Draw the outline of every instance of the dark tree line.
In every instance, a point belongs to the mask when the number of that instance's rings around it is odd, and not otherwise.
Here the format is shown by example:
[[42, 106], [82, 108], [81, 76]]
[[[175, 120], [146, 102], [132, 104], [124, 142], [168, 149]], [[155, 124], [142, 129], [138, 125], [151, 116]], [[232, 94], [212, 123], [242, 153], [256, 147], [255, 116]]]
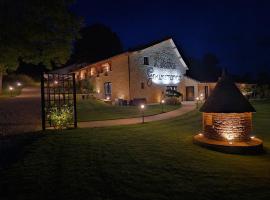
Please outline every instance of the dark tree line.
[[70, 6], [73, 1], [71, 0], [0, 0], [0, 25], [1, 29], [0, 34], [0, 94], [2, 89], [2, 76], [6, 73], [16, 70], [20, 63], [30, 63], [34, 65], [42, 65], [50, 68], [53, 66], [65, 64], [70, 56], [72, 48], [72, 44], [77, 36], [81, 26], [81, 20], [70, 11]]
[[96, 24], [82, 28], [80, 32], [81, 38], [77, 40], [76, 41], [74, 45], [74, 50], [70, 60], [69, 63], [72, 63], [93, 62], [107, 58], [120, 53], [123, 51], [123, 47], [121, 42], [117, 34], [114, 32], [108, 27], [104, 25], [100, 24]]

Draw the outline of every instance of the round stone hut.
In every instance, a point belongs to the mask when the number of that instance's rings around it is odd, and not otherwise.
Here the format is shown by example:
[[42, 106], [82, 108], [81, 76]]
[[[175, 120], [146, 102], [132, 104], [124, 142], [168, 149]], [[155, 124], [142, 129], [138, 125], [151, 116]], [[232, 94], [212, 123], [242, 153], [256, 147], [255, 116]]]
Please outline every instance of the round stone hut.
[[231, 147], [248, 148], [260, 145], [258, 146], [262, 147], [262, 141], [252, 136], [252, 113], [256, 111], [246, 98], [241, 92], [229, 76], [228, 77], [224, 71], [212, 93], [200, 109], [202, 113], [202, 117], [203, 129], [201, 133], [194, 137], [195, 143], [204, 144], [204, 146], [209, 146], [222, 147], [222, 149], [227, 146]]

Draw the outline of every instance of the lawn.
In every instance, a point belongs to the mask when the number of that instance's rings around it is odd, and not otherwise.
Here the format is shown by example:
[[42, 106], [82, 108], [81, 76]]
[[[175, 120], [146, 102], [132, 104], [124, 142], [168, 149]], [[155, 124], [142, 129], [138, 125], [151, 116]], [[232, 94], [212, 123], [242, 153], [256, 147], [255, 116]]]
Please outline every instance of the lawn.
[[[92, 121], [101, 120], [118, 119], [125, 118], [140, 117], [141, 115], [141, 111], [140, 111], [138, 106], [113, 106], [104, 102], [99, 100], [89, 99], [87, 100], [79, 100], [77, 103], [78, 121]], [[162, 105], [158, 104], [156, 105], [147, 105], [145, 109], [145, 116], [153, 115], [162, 113]], [[174, 110], [181, 107], [179, 106], [181, 105], [164, 105], [163, 110], [164, 108], [164, 112], [166, 112]]]
[[[1, 199], [126, 199], [193, 199], [221, 199], [257, 199], [270, 199], [270, 153], [254, 156], [232, 155], [211, 151], [192, 144], [192, 136], [200, 130], [201, 117], [197, 110], [180, 117], [164, 121], [128, 126], [71, 130], [62, 132], [51, 131], [33, 138], [21, 137], [17, 154], [11, 151], [12, 155], [8, 157], [9, 152], [3, 153], [7, 158], [16, 157], [9, 166], [0, 173]], [[264, 140], [266, 150], [270, 148], [270, 102], [253, 102], [257, 110], [254, 121], [256, 135]], [[23, 141], [27, 141], [27, 145], [22, 145]]]

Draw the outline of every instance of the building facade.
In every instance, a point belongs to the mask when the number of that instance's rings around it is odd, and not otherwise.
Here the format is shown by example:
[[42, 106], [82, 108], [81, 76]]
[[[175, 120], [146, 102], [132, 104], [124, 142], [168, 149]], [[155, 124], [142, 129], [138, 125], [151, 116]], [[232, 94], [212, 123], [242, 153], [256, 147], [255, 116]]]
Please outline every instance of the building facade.
[[164, 40], [139, 48], [128, 51], [104, 60], [91, 64], [86, 64], [76, 69], [70, 71], [76, 74], [76, 79], [78, 80], [89, 79], [94, 89], [96, 97], [102, 99], [109, 99], [114, 102], [118, 101], [120, 99], [129, 101], [139, 99], [145, 99], [147, 103], [159, 103], [165, 97], [166, 89], [175, 90], [181, 93], [183, 101], [193, 101], [197, 99], [206, 99], [214, 88], [216, 83], [201, 82], [186, 76], [186, 72], [188, 68], [171, 37]]

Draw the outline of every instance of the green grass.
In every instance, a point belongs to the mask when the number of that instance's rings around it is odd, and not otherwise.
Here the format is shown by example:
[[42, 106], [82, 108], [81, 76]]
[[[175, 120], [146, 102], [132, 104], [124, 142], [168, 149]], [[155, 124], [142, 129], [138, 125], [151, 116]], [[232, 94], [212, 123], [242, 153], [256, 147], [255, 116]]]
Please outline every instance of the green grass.
[[[77, 103], [78, 121], [89, 121], [104, 120], [115, 119], [128, 118], [139, 117], [141, 116], [141, 112], [138, 107], [139, 106], [113, 106], [106, 103], [102, 101], [91, 99], [87, 99], [89, 100], [79, 100]], [[145, 116], [153, 115], [162, 113], [162, 106], [160, 105], [148, 105], [145, 109]], [[180, 107], [180, 105], [164, 105], [164, 112], [166, 112], [174, 110]]]
[[[231, 155], [208, 150], [192, 144], [192, 136], [201, 129], [201, 116], [196, 110], [181, 117], [169, 120], [130, 126], [70, 130], [61, 132], [51, 131], [38, 137], [34, 140], [19, 148], [19, 159], [0, 173], [0, 180], [2, 192], [1, 199], [123, 199], [207, 199], [240, 199], [270, 199], [270, 153], [255, 156]], [[266, 150], [270, 149], [270, 102], [254, 102], [257, 112], [254, 117], [254, 124], [256, 135], [264, 140]], [[5, 152], [6, 158], [9, 152]]]

